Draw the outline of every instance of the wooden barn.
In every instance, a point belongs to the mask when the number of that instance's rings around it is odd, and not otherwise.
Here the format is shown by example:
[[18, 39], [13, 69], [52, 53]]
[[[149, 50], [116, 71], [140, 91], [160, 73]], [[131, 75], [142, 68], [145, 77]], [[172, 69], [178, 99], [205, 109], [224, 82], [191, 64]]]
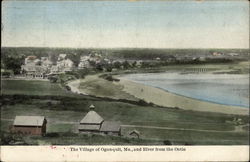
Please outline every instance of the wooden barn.
[[99, 131], [104, 120], [99, 114], [94, 111], [94, 108], [91, 104], [90, 110], [86, 115], [80, 122], [78, 129], [79, 129], [79, 132], [99, 132]]
[[121, 127], [119, 123], [111, 121], [104, 121], [101, 126], [100, 131], [102, 133], [110, 135], [115, 135], [120, 136], [121, 134]]
[[92, 104], [90, 107], [90, 110], [80, 122], [80, 123], [78, 128], [79, 132], [85, 132], [100, 133], [112, 135], [121, 135], [121, 129], [120, 125], [116, 122], [110, 121], [104, 121], [104, 120], [99, 114], [94, 111], [94, 107]]
[[11, 130], [12, 133], [17, 133], [31, 135], [45, 135], [46, 131], [46, 127], [47, 121], [45, 117], [43, 116], [16, 116], [12, 127]]

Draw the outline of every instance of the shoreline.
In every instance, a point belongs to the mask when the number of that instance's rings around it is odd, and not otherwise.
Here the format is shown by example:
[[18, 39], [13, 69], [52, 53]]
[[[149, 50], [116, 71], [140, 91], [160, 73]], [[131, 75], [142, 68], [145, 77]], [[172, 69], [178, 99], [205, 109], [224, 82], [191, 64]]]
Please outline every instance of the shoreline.
[[120, 84], [124, 86], [124, 91], [140, 99], [144, 100], [149, 103], [150, 102], [160, 106], [176, 108], [175, 107], [181, 108], [180, 109], [197, 111], [210, 112], [214, 112], [227, 114], [244, 115], [248, 115], [249, 111], [249, 109], [238, 106], [235, 106], [219, 104], [205, 101], [179, 95], [163, 90], [162, 89], [138, 83], [123, 78], [119, 78], [121, 82], [117, 83]]
[[79, 79], [75, 80], [74, 80], [67, 83], [66, 85], [70, 87], [70, 91], [77, 94], [88, 95], [87, 93], [80, 91], [79, 87], [81, 80]]
[[[192, 98], [180, 95], [151, 86], [135, 82], [132, 81], [124, 78], [116, 77], [120, 79], [120, 81], [111, 84], [121, 85], [124, 88], [121, 90], [139, 99], [143, 100], [148, 103], [152, 103], [156, 105], [165, 107], [174, 108], [179, 108], [185, 110], [197, 111], [206, 112], [211, 112], [227, 114], [242, 115], [248, 115], [249, 113], [249, 109], [238, 106], [226, 105], [211, 102]], [[80, 79], [76, 79], [78, 80], [71, 81], [67, 84], [70, 88], [73, 93], [87, 95], [89, 94], [85, 93], [83, 89], [79, 90], [79, 86], [82, 80]], [[101, 96], [96, 96], [99, 97]]]

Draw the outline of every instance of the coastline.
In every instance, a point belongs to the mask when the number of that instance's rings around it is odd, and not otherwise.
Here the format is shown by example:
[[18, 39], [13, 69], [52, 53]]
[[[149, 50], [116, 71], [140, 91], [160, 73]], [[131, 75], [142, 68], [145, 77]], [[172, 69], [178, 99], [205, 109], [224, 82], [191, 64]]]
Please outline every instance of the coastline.
[[78, 94], [89, 95], [87, 93], [80, 91], [79, 87], [81, 80], [79, 79], [75, 80], [74, 80], [67, 83], [67, 86], [69, 86], [71, 91], [74, 93]]
[[146, 101], [147, 102], [151, 102], [157, 105], [167, 107], [177, 107], [181, 109], [188, 110], [198, 111], [209, 112], [214, 112], [228, 114], [244, 115], [248, 115], [249, 111], [249, 109], [248, 108], [244, 108], [237, 106], [233, 106], [225, 105], [209, 102], [204, 101], [187, 97], [168, 92], [161, 89], [134, 82], [123, 78], [119, 78], [120, 80], [119, 84], [123, 86], [124, 88], [123, 90], [128, 93], [138, 98]]

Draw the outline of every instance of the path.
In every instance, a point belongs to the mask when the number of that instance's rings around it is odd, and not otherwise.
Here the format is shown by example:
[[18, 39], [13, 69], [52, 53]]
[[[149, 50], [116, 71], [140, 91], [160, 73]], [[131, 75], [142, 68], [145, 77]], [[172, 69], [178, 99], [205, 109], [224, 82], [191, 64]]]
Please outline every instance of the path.
[[235, 132], [244, 131], [242, 130], [236, 129], [228, 131], [228, 130], [223, 131], [215, 130], [211, 130], [195, 129], [179, 128], [166, 127], [152, 126], [136, 125], [121, 125], [122, 127], [126, 127], [139, 128], [154, 129], [170, 130], [176, 130], [191, 131], [206, 132], [220, 132], [218, 133], [225, 132]]
[[[227, 130], [223, 131], [215, 130], [211, 130], [195, 129], [180, 128], [166, 127], [153, 126], [141, 125], [121, 125], [121, 127], [139, 128], [153, 129], [170, 130], [186, 131], [190, 131], [207, 132], [219, 132], [217, 133], [226, 132], [242, 132], [247, 131], [242, 128], [246, 125], [237, 126], [236, 125], [234, 130]], [[48, 123], [55, 124], [79, 124], [79, 122], [62, 121], [55, 121], [53, 120]], [[12, 121], [15, 119], [9, 119], [1, 118], [1, 120], [8, 121]]]

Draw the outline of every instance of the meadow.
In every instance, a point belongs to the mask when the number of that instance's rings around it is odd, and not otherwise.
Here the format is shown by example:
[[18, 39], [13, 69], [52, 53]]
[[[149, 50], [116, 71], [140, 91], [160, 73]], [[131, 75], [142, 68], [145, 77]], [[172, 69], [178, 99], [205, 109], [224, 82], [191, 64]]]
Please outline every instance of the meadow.
[[[48, 82], [40, 81], [2, 80], [2, 98], [1, 102], [2, 106], [1, 115], [1, 132], [8, 132], [8, 129], [16, 115], [44, 115], [48, 120], [47, 129], [47, 133], [58, 133], [59, 137], [39, 137], [27, 136], [23, 137], [27, 144], [146, 144], [163, 144], [167, 139], [174, 144], [214, 145], [223, 144], [227, 145], [238, 144], [248, 144], [248, 127], [240, 132], [235, 131], [239, 124], [233, 122], [234, 118], [240, 118], [244, 124], [248, 123], [248, 117], [245, 116], [215, 113], [208, 113], [161, 107], [154, 105], [141, 105], [135, 102], [135, 104], [130, 102], [113, 99], [98, 98], [98, 97], [73, 94], [57, 84]], [[95, 111], [99, 114], [106, 120], [116, 121], [121, 123], [122, 127], [122, 137], [115, 137], [95, 135], [82, 135], [77, 133], [77, 124], [85, 115], [88, 112], [90, 103], [95, 105]], [[137, 140], [129, 138], [128, 132], [135, 129], [141, 133], [141, 138]], [[142, 126], [153, 127], [163, 127], [172, 129], [146, 128]], [[134, 124], [138, 127], [133, 127]], [[66, 134], [71, 134], [70, 137]]]

